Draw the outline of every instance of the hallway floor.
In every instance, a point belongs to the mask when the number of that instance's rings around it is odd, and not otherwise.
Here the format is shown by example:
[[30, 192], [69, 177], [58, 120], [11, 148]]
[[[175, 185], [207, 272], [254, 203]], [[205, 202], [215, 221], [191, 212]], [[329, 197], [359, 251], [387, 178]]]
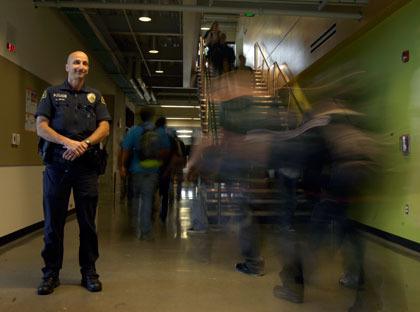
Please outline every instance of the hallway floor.
[[[97, 221], [100, 241], [100, 257], [96, 266], [104, 286], [101, 293], [90, 293], [80, 286], [80, 276], [78, 266], [78, 228], [74, 216], [70, 217], [65, 230], [65, 255], [63, 269], [60, 276], [61, 284], [50, 296], [36, 296], [36, 287], [40, 281], [42, 262], [40, 254], [42, 246], [42, 232], [38, 231], [26, 237], [0, 248], [0, 311], [79, 311], [160, 311], [242, 311], [346, 311], [355, 301], [356, 291], [339, 287], [338, 282], [342, 260], [338, 253], [322, 256], [317, 268], [305, 287], [305, 304], [295, 304], [277, 299], [272, 294], [272, 287], [279, 283], [278, 274], [281, 264], [272, 238], [277, 234], [268, 226], [263, 226], [264, 241], [263, 253], [266, 263], [266, 274], [261, 277], [250, 277], [235, 271], [234, 264], [241, 260], [235, 232], [237, 225], [227, 226], [220, 230], [212, 230], [205, 234], [189, 236], [186, 230], [190, 225], [189, 214], [193, 199], [187, 189], [183, 199], [174, 205], [167, 224], [155, 221], [155, 239], [151, 241], [138, 241], [127, 224], [127, 208], [115, 200], [112, 193], [102, 190]], [[361, 308], [355, 311], [418, 311], [420, 287], [420, 268], [419, 255], [399, 249], [392, 249], [381, 244], [379, 240], [366, 235], [366, 289], [363, 293]]]

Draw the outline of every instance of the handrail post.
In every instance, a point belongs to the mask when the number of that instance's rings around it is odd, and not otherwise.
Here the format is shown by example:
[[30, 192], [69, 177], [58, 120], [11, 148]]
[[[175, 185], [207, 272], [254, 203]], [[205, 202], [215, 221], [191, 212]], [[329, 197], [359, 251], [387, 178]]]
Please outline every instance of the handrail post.
[[254, 70], [258, 70], [257, 59], [257, 43], [255, 43], [254, 46]]

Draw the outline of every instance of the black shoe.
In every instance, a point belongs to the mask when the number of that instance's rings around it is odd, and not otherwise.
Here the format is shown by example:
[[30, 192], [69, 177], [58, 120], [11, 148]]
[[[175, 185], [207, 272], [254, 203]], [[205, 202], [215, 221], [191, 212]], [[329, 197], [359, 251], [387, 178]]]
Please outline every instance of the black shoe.
[[235, 267], [237, 271], [248, 275], [255, 276], [262, 276], [264, 275], [264, 271], [261, 269], [255, 270], [257, 269], [250, 269], [248, 265], [245, 263], [237, 263], [235, 266]]
[[54, 289], [60, 285], [60, 282], [58, 277], [47, 277], [49, 278], [44, 278], [38, 287], [37, 290], [38, 295], [46, 295], [51, 294], [54, 290]]
[[88, 276], [83, 276], [81, 281], [81, 285], [91, 292], [100, 292], [102, 289], [102, 284], [99, 280], [99, 276], [95, 275], [86, 275]]
[[289, 301], [295, 303], [303, 303], [303, 285], [297, 283], [294, 287], [290, 287], [277, 285], [273, 288], [273, 293], [275, 297]]

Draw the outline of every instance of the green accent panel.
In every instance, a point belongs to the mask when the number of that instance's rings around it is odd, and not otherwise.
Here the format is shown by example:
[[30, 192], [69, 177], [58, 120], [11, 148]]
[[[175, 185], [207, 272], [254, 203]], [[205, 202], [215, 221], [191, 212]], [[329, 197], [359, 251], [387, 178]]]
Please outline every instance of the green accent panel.
[[[0, 166], [18, 166], [41, 165], [42, 163], [38, 155], [37, 150], [38, 137], [35, 132], [25, 131], [25, 116], [26, 108], [25, 103], [26, 93], [26, 89], [36, 90], [39, 100], [44, 90], [49, 84], [10, 61], [0, 55], [0, 66], [1, 70], [0, 81], [0, 114], [1, 118], [0, 145]], [[20, 147], [11, 147], [11, 140], [12, 133], [19, 133], [21, 142]]]
[[[365, 224], [420, 243], [420, 17], [420, 0], [413, 0], [367, 32], [323, 61], [319, 62], [298, 80], [311, 103], [330, 97], [342, 99], [357, 111], [365, 113], [367, 116], [358, 121], [360, 125], [375, 133], [383, 151], [380, 161], [382, 166], [380, 178], [368, 187], [364, 204], [349, 211], [353, 218]], [[400, 151], [399, 136], [409, 134], [411, 138], [411, 154], [404, 157]], [[403, 63], [401, 59], [403, 50], [409, 50], [411, 59], [408, 63]], [[406, 205], [410, 205], [408, 216], [403, 212]]]

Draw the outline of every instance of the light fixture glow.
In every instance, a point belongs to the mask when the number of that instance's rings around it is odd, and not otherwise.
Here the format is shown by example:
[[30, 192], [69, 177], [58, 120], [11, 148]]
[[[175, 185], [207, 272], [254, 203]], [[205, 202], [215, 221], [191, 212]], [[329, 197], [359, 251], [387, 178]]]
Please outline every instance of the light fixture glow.
[[210, 30], [210, 27], [203, 27], [205, 26], [201, 27], [201, 30], [206, 30], [204, 31]]
[[189, 135], [178, 135], [178, 138], [190, 138], [193, 136]]
[[170, 120], [200, 120], [200, 118], [184, 117], [168, 117], [165, 119]]
[[144, 22], [150, 22], [152, 19], [150, 17], [146, 16], [141, 16], [140, 18], [139, 16], [139, 21]]
[[200, 106], [184, 105], [160, 105], [161, 108], [200, 108]]
[[177, 133], [185, 134], [189, 133], [193, 133], [193, 130], [181, 129], [180, 130], [176, 130]]
[[155, 73], [161, 74], [164, 73], [164, 69], [163, 71], [161, 62], [159, 62], [158, 61], [157, 66], [155, 70]]
[[159, 53], [159, 49], [158, 51], [157, 46], [156, 37], [154, 36], [152, 36], [151, 41], [151, 46], [149, 50], [149, 53], [154, 54], [155, 54]]

